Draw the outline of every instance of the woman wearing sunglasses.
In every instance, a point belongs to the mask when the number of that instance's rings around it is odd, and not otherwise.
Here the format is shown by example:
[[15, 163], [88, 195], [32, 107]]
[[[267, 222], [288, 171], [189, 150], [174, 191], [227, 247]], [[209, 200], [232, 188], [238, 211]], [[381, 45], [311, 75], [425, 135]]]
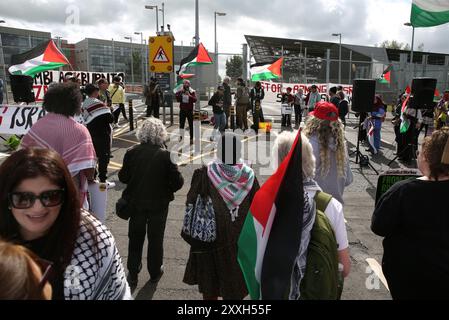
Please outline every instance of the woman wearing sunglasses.
[[83, 300], [92, 299], [118, 300], [131, 298], [122, 263], [114, 239], [109, 230], [89, 213], [81, 209], [76, 187], [67, 168], [59, 154], [49, 149], [27, 148], [12, 154], [0, 167], [0, 237], [5, 240], [24, 245], [37, 255], [53, 263], [52, 272], [48, 277], [53, 289], [53, 299], [79, 299]]
[[37, 257], [34, 253], [22, 246], [6, 242], [0, 240], [0, 300], [50, 300], [52, 297], [52, 288], [48, 281], [48, 277], [51, 273], [52, 267], [52, 263]]

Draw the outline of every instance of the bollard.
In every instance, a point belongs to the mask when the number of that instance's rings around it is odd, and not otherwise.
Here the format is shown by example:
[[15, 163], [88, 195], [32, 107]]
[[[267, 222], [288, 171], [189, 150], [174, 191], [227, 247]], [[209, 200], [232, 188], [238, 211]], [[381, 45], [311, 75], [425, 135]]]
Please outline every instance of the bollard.
[[235, 117], [236, 111], [235, 106], [231, 105], [230, 108], [230, 128], [233, 130], [235, 130]]
[[129, 100], [129, 123], [130, 131], [133, 131], [134, 129], [134, 124], [133, 109], [133, 105], [132, 100]]

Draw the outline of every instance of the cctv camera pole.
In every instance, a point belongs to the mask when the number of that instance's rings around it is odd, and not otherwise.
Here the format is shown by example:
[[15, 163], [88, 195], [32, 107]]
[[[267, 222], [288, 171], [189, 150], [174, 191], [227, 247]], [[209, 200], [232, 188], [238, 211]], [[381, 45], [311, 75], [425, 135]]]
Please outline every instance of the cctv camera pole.
[[[200, 101], [201, 95], [200, 88], [201, 70], [199, 66], [195, 66], [196, 70], [195, 85], [196, 95], [197, 99], [194, 110], [194, 138], [195, 154], [201, 154], [201, 129], [200, 108], [201, 110]], [[195, 46], [199, 46], [199, 0], [195, 0]]]

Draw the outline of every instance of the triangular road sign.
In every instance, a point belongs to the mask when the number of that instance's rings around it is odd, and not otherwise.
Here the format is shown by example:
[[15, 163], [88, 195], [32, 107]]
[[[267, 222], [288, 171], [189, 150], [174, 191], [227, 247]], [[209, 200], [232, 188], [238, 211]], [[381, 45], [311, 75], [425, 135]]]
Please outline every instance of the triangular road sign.
[[153, 59], [153, 63], [168, 63], [170, 62], [162, 46], [157, 50], [156, 54]]

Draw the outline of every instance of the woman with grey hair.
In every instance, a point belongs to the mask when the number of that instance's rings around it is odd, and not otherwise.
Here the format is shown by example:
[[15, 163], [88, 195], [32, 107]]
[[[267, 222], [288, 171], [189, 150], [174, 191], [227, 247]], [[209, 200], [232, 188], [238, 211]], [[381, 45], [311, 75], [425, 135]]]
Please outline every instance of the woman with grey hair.
[[243, 299], [248, 293], [243, 276], [237, 260], [237, 242], [244, 222], [255, 194], [260, 187], [252, 169], [241, 161], [241, 150], [242, 144], [238, 136], [233, 133], [225, 133], [217, 144], [217, 158], [205, 167], [195, 170], [192, 179], [191, 187], [187, 195], [187, 205], [195, 203], [199, 194], [210, 197], [215, 215], [216, 231], [216, 239], [208, 248], [192, 243], [183, 281], [190, 285], [198, 285], [198, 289], [205, 300], [215, 300], [219, 298], [236, 300]]
[[126, 200], [131, 208], [132, 214], [129, 221], [128, 235], [129, 239], [127, 267], [129, 272], [128, 279], [130, 286], [135, 288], [138, 280], [138, 274], [142, 267], [142, 253], [146, 232], [148, 239], [147, 266], [151, 282], [157, 282], [163, 274], [163, 241], [169, 204], [174, 198], [174, 193], [183, 187], [184, 180], [176, 165], [171, 160], [169, 151], [165, 148], [164, 143], [167, 136], [166, 130], [162, 122], [158, 119], [151, 117], [143, 122], [136, 135], [139, 140], [140, 144], [128, 150], [125, 155], [123, 162], [123, 166], [118, 175], [120, 181], [126, 185], [122, 198]]
[[[292, 288], [297, 288], [296, 292], [291, 292], [290, 299], [298, 299], [300, 283], [305, 273], [307, 250], [310, 239], [310, 233], [312, 229], [315, 218], [316, 207], [315, 198], [316, 194], [322, 190], [314, 180], [315, 172], [315, 165], [316, 161], [311, 143], [305, 135], [301, 133], [302, 170], [304, 190], [304, 202], [303, 231], [301, 237], [301, 243], [300, 250], [295, 267], [296, 271], [292, 277]], [[338, 247], [338, 252], [339, 264], [343, 267], [342, 272], [344, 277], [347, 277], [350, 271], [350, 265], [349, 246], [343, 212], [343, 205], [333, 197], [328, 204], [324, 212], [330, 223], [334, 231]], [[297, 131], [291, 132], [283, 131], [276, 139], [272, 157], [276, 167], [283, 161], [288, 154], [296, 138]]]

